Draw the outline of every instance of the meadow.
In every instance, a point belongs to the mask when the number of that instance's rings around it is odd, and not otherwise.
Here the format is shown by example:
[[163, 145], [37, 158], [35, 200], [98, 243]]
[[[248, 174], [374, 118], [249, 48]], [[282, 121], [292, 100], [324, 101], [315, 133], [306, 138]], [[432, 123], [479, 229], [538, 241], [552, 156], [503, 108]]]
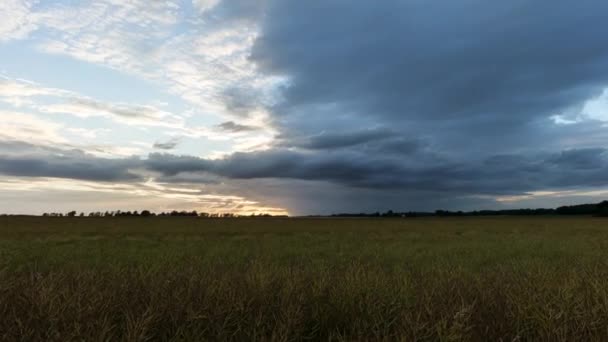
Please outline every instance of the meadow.
[[396, 218], [392, 219], [268, 218], [203, 219], [191, 217], [122, 217], [108, 218], [0, 217], [0, 341], [351, 341], [608, 341], [608, 219], [600, 217], [539, 217]]

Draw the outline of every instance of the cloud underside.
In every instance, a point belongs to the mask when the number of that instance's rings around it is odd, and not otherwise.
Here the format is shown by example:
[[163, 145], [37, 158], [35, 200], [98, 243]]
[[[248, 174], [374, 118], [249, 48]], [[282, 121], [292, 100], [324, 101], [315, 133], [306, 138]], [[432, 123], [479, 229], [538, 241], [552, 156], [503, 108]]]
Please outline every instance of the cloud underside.
[[[299, 182], [312, 182], [320, 192], [325, 187], [339, 187], [345, 203], [335, 204], [337, 197], [319, 198], [320, 206], [347, 209], [349, 201], [369, 204], [386, 197], [399, 202], [402, 208], [417, 202], [412, 193], [428, 198], [429, 206], [446, 198], [477, 196], [493, 201], [500, 196], [521, 196], [532, 192], [596, 188], [608, 185], [608, 44], [605, 32], [608, 19], [608, 2], [595, 1], [509, 1], [497, 3], [479, 0], [453, 1], [381, 1], [222, 0], [193, 2], [200, 20], [195, 36], [164, 37], [165, 31], [154, 31], [152, 60], [143, 58], [132, 50], [116, 49], [116, 53], [98, 61], [78, 49], [81, 36], [70, 37], [68, 48], [42, 44], [45, 49], [98, 63], [166, 84], [170, 92], [208, 112], [221, 112], [221, 123], [194, 132], [185, 119], [148, 106], [107, 105], [93, 99], [62, 94], [62, 105], [42, 107], [46, 113], [92, 112], [119, 120], [171, 128], [190, 135], [213, 134], [235, 137], [267, 131], [275, 137], [248, 151], [232, 151], [221, 158], [207, 158], [207, 150], [194, 156], [158, 153], [129, 158], [103, 158], [75, 149], [58, 148], [56, 141], [46, 141], [44, 146], [15, 140], [23, 135], [11, 135], [0, 151], [0, 174], [23, 177], [49, 177], [108, 182], [141, 182], [151, 177], [161, 181], [205, 184], [226, 182], [245, 186], [249, 196], [269, 190], [269, 180], [288, 189], [304, 187]], [[21, 15], [1, 29], [14, 39], [22, 39], [28, 30], [35, 30], [27, 16]], [[172, 27], [179, 18], [172, 6], [162, 7], [160, 18], [149, 12], [149, 22], [166, 18], [159, 27]], [[180, 147], [180, 139], [157, 140], [153, 147], [166, 152]], [[306, 191], [291, 191], [293, 206]], [[150, 64], [163, 72], [148, 73]], [[15, 11], [27, 11], [27, 7], [15, 7]]]
[[191, 183], [207, 183], [210, 175], [228, 179], [293, 179], [330, 182], [349, 187], [388, 191], [395, 189], [466, 194], [511, 195], [546, 189], [562, 189], [601, 186], [608, 183], [608, 150], [600, 148], [576, 149], [530, 156], [518, 155], [497, 155], [464, 163], [439, 158], [424, 160], [415, 154], [408, 155], [398, 154], [394, 155], [384, 154], [373, 156], [364, 152], [345, 150], [320, 154], [303, 151], [277, 149], [247, 153], [236, 153], [222, 159], [209, 159], [160, 153], [153, 153], [144, 158], [99, 158], [75, 149], [62, 151], [39, 147], [24, 143], [3, 144], [4, 149], [12, 149], [17, 153], [0, 156], [0, 173], [13, 176], [50, 177], [109, 182], [118, 181], [144, 181], [152, 176], [168, 182], [186, 175], [199, 175], [191, 178], [180, 178]]

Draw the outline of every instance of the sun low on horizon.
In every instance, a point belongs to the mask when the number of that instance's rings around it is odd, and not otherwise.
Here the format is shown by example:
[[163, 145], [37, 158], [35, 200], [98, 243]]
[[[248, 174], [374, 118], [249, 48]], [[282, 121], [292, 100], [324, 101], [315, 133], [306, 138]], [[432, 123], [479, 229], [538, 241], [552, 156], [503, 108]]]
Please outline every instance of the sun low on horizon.
[[0, 207], [5, 213], [38, 214], [45, 212], [128, 210], [172, 211], [191, 210], [214, 213], [299, 215], [396, 210], [457, 210], [553, 207], [565, 204], [595, 202], [608, 197], [608, 50], [606, 35], [608, 3], [585, 0], [574, 3], [558, 1], [406, 1], [186, 0], [182, 1], [118, 0], [78, 1], [56, 0], [2, 0], [0, 6]]

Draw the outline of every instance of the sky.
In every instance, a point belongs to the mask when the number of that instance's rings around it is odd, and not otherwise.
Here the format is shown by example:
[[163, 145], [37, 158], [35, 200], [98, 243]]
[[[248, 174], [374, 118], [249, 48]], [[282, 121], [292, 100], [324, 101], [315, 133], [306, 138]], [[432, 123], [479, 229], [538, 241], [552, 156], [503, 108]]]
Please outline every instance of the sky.
[[196, 210], [205, 212], [262, 213], [299, 215], [359, 212], [450, 209], [457, 210], [550, 207], [608, 199], [608, 2], [593, 0], [488, 1], [484, 0], [305, 0], [2, 0], [0, 15], [0, 212], [35, 215], [45, 212], [127, 210]]

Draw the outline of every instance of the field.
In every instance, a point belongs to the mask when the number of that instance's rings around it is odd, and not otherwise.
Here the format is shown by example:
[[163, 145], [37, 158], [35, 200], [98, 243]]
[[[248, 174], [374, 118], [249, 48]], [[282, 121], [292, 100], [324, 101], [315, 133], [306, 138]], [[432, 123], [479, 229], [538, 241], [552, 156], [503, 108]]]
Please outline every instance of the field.
[[180, 217], [158, 218], [74, 218], [0, 217], [0, 341], [208, 341], [229, 340], [298, 341], [303, 340], [372, 341], [376, 340], [507, 341], [549, 340], [554, 341], [608, 340], [608, 219], [585, 217], [524, 217], [381, 219], [205, 219]]

